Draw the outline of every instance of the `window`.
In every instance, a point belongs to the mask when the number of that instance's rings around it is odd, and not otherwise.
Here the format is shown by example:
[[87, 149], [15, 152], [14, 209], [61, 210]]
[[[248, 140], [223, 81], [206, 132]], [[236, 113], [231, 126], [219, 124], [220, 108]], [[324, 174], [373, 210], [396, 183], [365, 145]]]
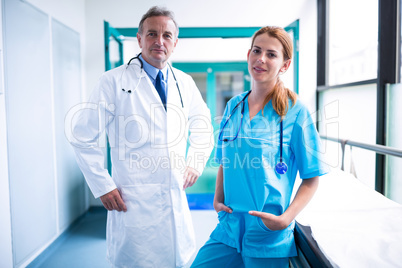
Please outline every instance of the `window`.
[[328, 81], [329, 85], [333, 85], [342, 84], [373, 79], [377, 78], [377, 67], [378, 19], [378, 0], [329, 0], [329, 47], [328, 45], [329, 60], [328, 68], [329, 72]]

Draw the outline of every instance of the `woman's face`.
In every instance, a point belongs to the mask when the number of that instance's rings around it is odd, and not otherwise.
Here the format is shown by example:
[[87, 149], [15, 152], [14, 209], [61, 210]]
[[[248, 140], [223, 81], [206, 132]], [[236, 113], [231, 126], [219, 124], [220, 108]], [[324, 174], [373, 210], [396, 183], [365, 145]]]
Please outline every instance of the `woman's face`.
[[287, 59], [285, 62], [283, 51], [283, 46], [279, 40], [266, 34], [261, 34], [255, 38], [254, 43], [252, 47], [248, 52], [247, 58], [248, 62], [248, 69], [250, 74], [253, 78], [254, 82], [258, 84], [265, 84], [268, 86], [274, 86], [276, 83], [278, 75], [282, 72], [285, 72], [289, 66], [291, 61]]

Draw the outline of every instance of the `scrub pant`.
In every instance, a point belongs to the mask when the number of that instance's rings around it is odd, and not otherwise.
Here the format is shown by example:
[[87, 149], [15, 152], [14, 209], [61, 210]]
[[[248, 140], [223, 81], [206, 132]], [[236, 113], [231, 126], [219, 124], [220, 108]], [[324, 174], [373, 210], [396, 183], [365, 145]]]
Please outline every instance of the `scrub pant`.
[[214, 267], [225, 268], [257, 268], [261, 267], [266, 268], [272, 267], [273, 268], [289, 268], [289, 258], [256, 258], [246, 257], [241, 254], [237, 252], [237, 249], [226, 245], [211, 238], [210, 238], [200, 250], [197, 255], [191, 267], [192, 268], [210, 268]]

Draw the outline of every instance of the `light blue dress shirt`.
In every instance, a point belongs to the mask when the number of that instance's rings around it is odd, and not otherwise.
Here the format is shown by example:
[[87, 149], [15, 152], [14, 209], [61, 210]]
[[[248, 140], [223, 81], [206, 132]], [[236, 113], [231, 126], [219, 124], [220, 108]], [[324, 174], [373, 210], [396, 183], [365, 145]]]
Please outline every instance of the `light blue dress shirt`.
[[[139, 57], [143, 63], [143, 67], [148, 76], [155, 87], [156, 79], [157, 75], [159, 71], [162, 71], [163, 75], [163, 83], [165, 83], [165, 85], [166, 91], [168, 90], [167, 84], [168, 78], [168, 69], [169, 71], [167, 64], [163, 69], [159, 69], [146, 62], [143, 58], [141, 54]], [[166, 96], [167, 96], [167, 92], [166, 93], [165, 91]]]

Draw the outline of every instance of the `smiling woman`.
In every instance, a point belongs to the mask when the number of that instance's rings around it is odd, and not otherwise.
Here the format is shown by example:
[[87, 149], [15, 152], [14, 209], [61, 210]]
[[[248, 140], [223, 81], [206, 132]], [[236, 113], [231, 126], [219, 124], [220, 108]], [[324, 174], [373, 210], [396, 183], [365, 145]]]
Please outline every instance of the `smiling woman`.
[[271, 37], [267, 35], [261, 35], [255, 38], [253, 47], [249, 50], [248, 54], [249, 70], [253, 77], [255, 82], [255, 87], [260, 86], [264, 87], [273, 88], [276, 83], [278, 78], [278, 74], [286, 71], [290, 64], [290, 59], [285, 60], [282, 51], [282, 46], [280, 42], [275, 38]]
[[[288, 99], [289, 97], [293, 104], [296, 102], [296, 94], [285, 87], [279, 76], [286, 72], [290, 65], [292, 57], [293, 49], [292, 41], [290, 37], [282, 28], [276, 27], [265, 27], [257, 31], [254, 35], [251, 48], [248, 53], [248, 65], [249, 72], [252, 76], [254, 81], [253, 86], [254, 93], [250, 96], [250, 113], [252, 117], [267, 104], [268, 101], [272, 99], [272, 105], [276, 112], [283, 118], [289, 107]], [[263, 103], [259, 102], [263, 99]]]
[[[317, 190], [319, 177], [329, 171], [320, 158], [320, 140], [307, 108], [296, 98], [296, 94], [285, 87], [278, 77], [289, 68], [292, 55], [292, 41], [284, 29], [277, 27], [265, 27], [255, 32], [247, 58], [249, 72], [252, 78], [252, 90], [233, 97], [227, 104], [220, 126], [220, 131], [215, 153], [215, 160], [220, 164], [216, 180], [214, 207], [218, 213], [219, 223], [204, 246], [200, 250], [192, 266], [198, 268], [224, 265], [232, 267], [289, 267], [289, 257], [297, 255], [293, 233], [295, 217], [307, 204]], [[298, 171], [303, 180], [294, 199], [290, 202], [293, 187]], [[288, 163], [288, 169], [274, 168], [276, 161], [283, 167]], [[279, 139], [281, 145], [277, 146]], [[241, 105], [242, 109], [236, 109]]]

